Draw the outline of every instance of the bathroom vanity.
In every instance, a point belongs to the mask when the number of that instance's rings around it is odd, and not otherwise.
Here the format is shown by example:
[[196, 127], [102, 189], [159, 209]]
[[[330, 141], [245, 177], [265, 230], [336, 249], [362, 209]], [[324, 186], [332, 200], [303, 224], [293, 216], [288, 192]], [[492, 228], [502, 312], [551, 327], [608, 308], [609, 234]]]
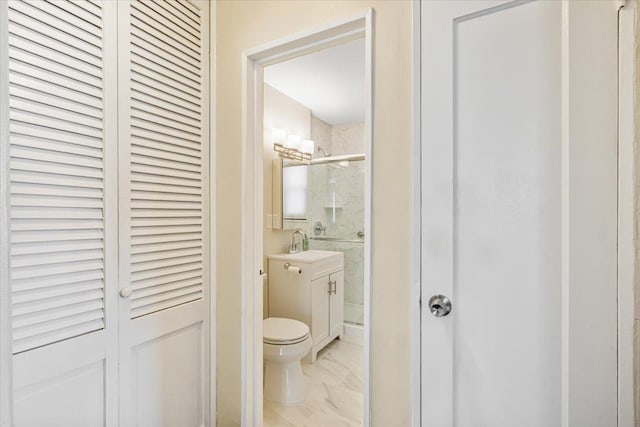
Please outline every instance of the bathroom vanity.
[[292, 254], [269, 255], [269, 282], [268, 301], [270, 317], [278, 317], [295, 319], [303, 322], [309, 326], [312, 339], [312, 348], [307, 358], [311, 363], [315, 362], [318, 351], [336, 338], [342, 338], [344, 328], [343, 324], [344, 288], [344, 256], [342, 252], [313, 250]]

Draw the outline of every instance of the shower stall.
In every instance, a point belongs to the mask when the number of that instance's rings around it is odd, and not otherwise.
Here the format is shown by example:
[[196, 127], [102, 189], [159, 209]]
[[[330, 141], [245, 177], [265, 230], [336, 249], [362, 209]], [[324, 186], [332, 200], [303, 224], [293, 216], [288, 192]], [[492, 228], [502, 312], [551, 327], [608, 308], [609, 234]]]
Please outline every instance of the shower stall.
[[327, 157], [313, 159], [309, 167], [308, 182], [308, 234], [311, 240], [310, 249], [339, 251], [344, 253], [344, 296], [344, 317], [345, 323], [364, 325], [364, 248], [365, 236], [364, 232], [365, 204], [365, 158], [363, 154], [352, 155]]

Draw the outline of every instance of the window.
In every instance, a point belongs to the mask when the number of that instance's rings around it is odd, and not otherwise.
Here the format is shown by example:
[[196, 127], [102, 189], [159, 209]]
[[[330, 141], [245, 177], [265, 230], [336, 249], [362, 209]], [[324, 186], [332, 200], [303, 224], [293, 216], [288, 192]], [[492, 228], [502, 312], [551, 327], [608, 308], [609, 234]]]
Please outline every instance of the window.
[[308, 165], [284, 165], [283, 170], [283, 220], [307, 220], [307, 199], [308, 177]]

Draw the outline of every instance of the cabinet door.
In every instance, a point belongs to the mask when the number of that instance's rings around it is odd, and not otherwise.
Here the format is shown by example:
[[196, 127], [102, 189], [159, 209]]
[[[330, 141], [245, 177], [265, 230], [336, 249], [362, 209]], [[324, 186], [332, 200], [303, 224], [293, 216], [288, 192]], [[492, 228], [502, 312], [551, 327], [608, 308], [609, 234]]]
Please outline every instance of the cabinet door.
[[333, 286], [334, 291], [331, 295], [330, 300], [330, 329], [331, 333], [335, 333], [337, 329], [341, 328], [343, 323], [344, 292], [344, 271], [338, 271], [338, 272], [331, 274], [329, 279]]
[[329, 291], [329, 276], [324, 276], [324, 277], [311, 281], [311, 331], [313, 343], [316, 343], [329, 336], [329, 312], [330, 308], [329, 303], [330, 296]]

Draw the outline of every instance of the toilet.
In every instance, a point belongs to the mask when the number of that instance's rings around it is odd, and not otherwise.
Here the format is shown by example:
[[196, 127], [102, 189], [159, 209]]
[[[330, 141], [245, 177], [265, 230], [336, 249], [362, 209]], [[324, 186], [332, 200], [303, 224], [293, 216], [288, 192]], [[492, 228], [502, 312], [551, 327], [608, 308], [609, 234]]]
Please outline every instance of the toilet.
[[304, 401], [305, 395], [303, 374], [300, 361], [309, 351], [312, 345], [309, 327], [300, 321], [284, 318], [268, 318], [263, 320], [263, 355], [265, 363], [264, 386], [264, 398], [269, 401], [288, 406], [300, 404]]

